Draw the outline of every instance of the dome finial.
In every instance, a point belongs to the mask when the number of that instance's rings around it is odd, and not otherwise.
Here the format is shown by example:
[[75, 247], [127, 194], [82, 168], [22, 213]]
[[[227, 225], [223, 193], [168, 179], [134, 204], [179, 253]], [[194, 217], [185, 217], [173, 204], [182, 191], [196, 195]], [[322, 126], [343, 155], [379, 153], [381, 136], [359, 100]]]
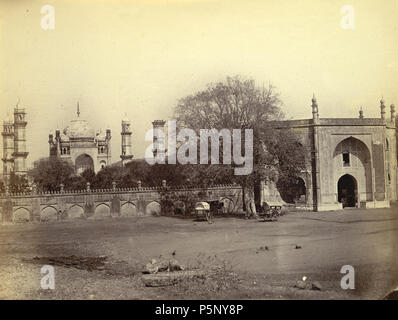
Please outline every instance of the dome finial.
[[124, 117], [122, 118], [122, 122], [130, 122], [129, 118], [127, 116], [127, 112], [124, 112]]
[[78, 100], [77, 102], [77, 117], [81, 116], [80, 115], [79, 102]]
[[381, 118], [381, 119], [385, 119], [385, 102], [383, 96], [380, 101]]

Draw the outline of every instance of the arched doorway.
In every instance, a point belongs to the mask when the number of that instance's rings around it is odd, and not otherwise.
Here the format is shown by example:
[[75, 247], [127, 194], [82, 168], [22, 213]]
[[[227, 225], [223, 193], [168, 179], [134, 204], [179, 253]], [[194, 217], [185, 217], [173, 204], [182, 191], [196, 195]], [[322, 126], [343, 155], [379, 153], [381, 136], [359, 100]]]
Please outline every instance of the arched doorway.
[[[357, 201], [373, 201], [372, 184], [371, 154], [368, 148], [364, 142], [354, 137], [350, 137], [341, 141], [336, 147], [334, 151], [334, 172], [336, 180], [344, 175], [348, 175], [355, 177], [355, 181], [357, 193]], [[338, 199], [340, 202], [340, 193]]]
[[338, 201], [343, 204], [343, 208], [348, 207], [355, 207], [357, 206], [358, 196], [357, 183], [356, 179], [352, 176], [348, 174], [346, 174], [341, 177], [338, 182]]
[[286, 203], [297, 204], [305, 204], [307, 200], [306, 197], [306, 188], [305, 181], [300, 177], [294, 177], [296, 178], [284, 179], [279, 179], [276, 185], [279, 193], [281, 197]]
[[93, 160], [89, 155], [85, 154], [81, 154], [76, 158], [75, 163], [76, 173], [79, 174], [83, 173], [86, 169], [90, 169], [94, 170], [94, 164]]

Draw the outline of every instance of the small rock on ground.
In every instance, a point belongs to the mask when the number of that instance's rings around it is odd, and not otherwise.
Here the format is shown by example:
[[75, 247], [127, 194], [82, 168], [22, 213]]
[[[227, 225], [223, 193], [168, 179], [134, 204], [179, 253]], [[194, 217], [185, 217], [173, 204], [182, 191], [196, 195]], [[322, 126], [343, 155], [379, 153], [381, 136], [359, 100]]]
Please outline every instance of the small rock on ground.
[[321, 291], [323, 289], [321, 285], [318, 281], [316, 281], [311, 284], [311, 288], [312, 290], [316, 290]]
[[306, 290], [307, 285], [304, 281], [298, 280], [295, 285], [296, 288], [304, 290], [305, 288]]

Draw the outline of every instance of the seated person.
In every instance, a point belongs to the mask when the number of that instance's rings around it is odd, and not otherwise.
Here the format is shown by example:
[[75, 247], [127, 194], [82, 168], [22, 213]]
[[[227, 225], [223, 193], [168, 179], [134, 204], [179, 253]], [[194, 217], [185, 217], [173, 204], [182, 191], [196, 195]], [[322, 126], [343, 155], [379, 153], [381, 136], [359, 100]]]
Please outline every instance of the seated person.
[[268, 213], [269, 213], [271, 209], [268, 203], [267, 202], [263, 202], [262, 209], [263, 207], [263, 212], [267, 214]]

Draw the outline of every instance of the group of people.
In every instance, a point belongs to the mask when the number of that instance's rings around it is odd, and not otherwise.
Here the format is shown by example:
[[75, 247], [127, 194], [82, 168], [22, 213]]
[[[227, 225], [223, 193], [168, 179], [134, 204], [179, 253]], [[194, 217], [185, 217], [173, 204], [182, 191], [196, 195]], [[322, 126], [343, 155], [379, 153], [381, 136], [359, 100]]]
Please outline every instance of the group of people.
[[276, 207], [271, 207], [269, 203], [265, 202], [262, 203], [262, 205], [256, 204], [253, 195], [250, 195], [245, 198], [247, 199], [245, 203], [245, 219], [259, 219], [260, 217], [265, 218], [263, 217], [273, 218], [274, 220], [275, 216], [281, 215], [281, 211], [282, 207], [281, 205], [274, 206]]

